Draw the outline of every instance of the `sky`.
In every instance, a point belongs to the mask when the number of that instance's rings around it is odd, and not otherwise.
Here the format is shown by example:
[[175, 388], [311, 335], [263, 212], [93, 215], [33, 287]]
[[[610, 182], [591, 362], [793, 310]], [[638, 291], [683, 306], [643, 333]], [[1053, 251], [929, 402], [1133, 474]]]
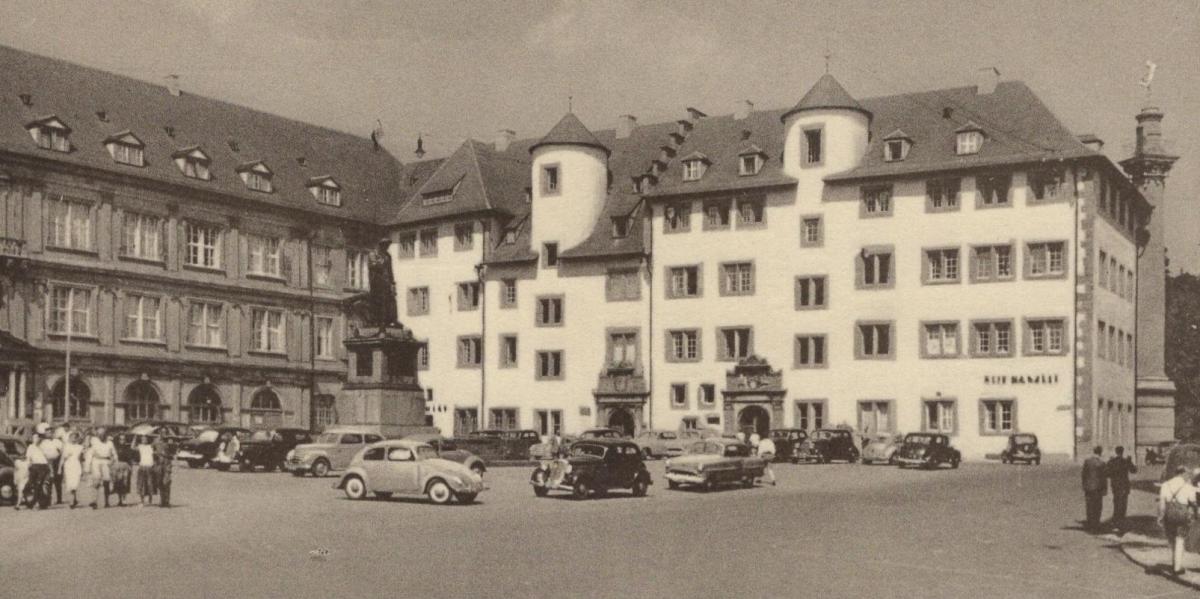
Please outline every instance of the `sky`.
[[514, 129], [520, 137], [542, 137], [570, 107], [592, 129], [612, 128], [621, 114], [633, 114], [642, 124], [680, 119], [690, 105], [712, 115], [732, 113], [736, 102], [747, 99], [764, 110], [792, 106], [827, 68], [857, 98], [970, 85], [981, 68], [996, 67], [1004, 80], [1024, 80], [1071, 131], [1101, 136], [1110, 159], [1121, 160], [1132, 152], [1136, 113], [1148, 100], [1139, 82], [1148, 59], [1158, 64], [1150, 100], [1166, 112], [1163, 128], [1171, 150], [1181, 156], [1167, 180], [1166, 240], [1173, 270], [1200, 271], [1200, 0], [899, 1], [895, 2], [762, 0], [657, 2], [549, 0], [532, 2], [372, 1], [275, 2], [243, 0], [182, 0], [90, 2], [3, 0], [0, 43], [158, 83], [176, 73], [185, 92], [214, 97], [364, 136], [381, 123], [384, 144], [399, 160], [410, 163], [419, 134], [430, 157], [449, 155], [467, 137], [491, 142], [499, 129]]

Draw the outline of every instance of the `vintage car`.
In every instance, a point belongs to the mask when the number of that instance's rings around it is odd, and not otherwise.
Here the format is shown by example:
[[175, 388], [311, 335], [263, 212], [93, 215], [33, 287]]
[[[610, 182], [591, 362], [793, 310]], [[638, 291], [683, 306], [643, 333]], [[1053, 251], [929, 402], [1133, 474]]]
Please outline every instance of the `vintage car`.
[[135, 445], [139, 438], [148, 438], [152, 440], [161, 437], [165, 439], [171, 447], [178, 449], [188, 437], [188, 425], [182, 422], [168, 421], [144, 421], [132, 425], [120, 432], [110, 431], [110, 435], [117, 450], [119, 460], [129, 463], [137, 462], [137, 451]]
[[718, 438], [712, 438], [695, 442], [688, 449], [687, 455], [669, 459], [665, 465], [668, 488], [675, 489], [682, 485], [695, 485], [708, 492], [721, 485], [732, 484], [741, 484], [747, 487], [752, 487], [756, 479], [762, 476], [767, 465], [765, 460], [754, 455], [749, 446], [734, 439]]
[[298, 477], [310, 472], [315, 477], [325, 477], [330, 471], [345, 470], [357, 453], [367, 445], [383, 441], [384, 437], [371, 427], [338, 426], [328, 428], [310, 443], [300, 444], [286, 454], [285, 469]]
[[808, 439], [808, 433], [804, 429], [792, 428], [786, 428], [784, 429], [774, 429], [770, 430], [769, 435], [776, 447], [776, 451], [774, 461], [795, 461], [799, 448]]
[[682, 455], [685, 451], [686, 446], [699, 437], [699, 431], [679, 431], [646, 429], [638, 433], [633, 440], [639, 447], [647, 459], [658, 457]]
[[643, 460], [643, 455], [638, 445], [626, 440], [602, 439], [582, 439], [572, 444], [566, 457], [541, 462], [532, 473], [530, 482], [537, 497], [545, 497], [550, 490], [563, 490], [571, 492], [575, 499], [586, 499], [592, 496], [602, 496], [612, 489], [630, 489], [635, 497], [644, 496], [652, 482]]
[[251, 471], [257, 467], [261, 467], [268, 471], [275, 470], [284, 471], [286, 455], [299, 444], [312, 442], [312, 437], [308, 430], [299, 428], [278, 428], [254, 431], [248, 438], [241, 442], [240, 454], [238, 458], [240, 471]]
[[1178, 467], [1188, 468], [1194, 475], [1200, 468], [1200, 443], [1192, 441], [1178, 441], [1172, 443], [1171, 448], [1166, 452], [1160, 482], [1164, 482], [1174, 476]]
[[1165, 464], [1168, 455], [1171, 449], [1177, 442], [1173, 440], [1171, 441], [1163, 441], [1154, 446], [1147, 449], [1145, 455], [1145, 464], [1152, 465]]
[[802, 461], [808, 462], [827, 463], [837, 460], [853, 463], [859, 459], [860, 453], [851, 431], [843, 429], [819, 429], [812, 432], [807, 440], [801, 443], [792, 461], [796, 463]]
[[216, 458], [222, 439], [226, 434], [237, 435], [240, 442], [245, 442], [252, 433], [247, 428], [223, 426], [205, 430], [196, 436], [183, 442], [176, 453], [175, 458], [185, 462], [192, 468], [203, 468], [209, 466]]
[[471, 452], [460, 448], [455, 440], [444, 438], [434, 433], [420, 433], [405, 437], [405, 439], [425, 443], [433, 447], [438, 457], [463, 464], [478, 476], [482, 477], [487, 469], [486, 465], [483, 459]]
[[961, 460], [961, 453], [952, 447], [948, 435], [933, 433], [909, 433], [905, 437], [897, 459], [898, 465], [902, 468], [913, 466], [924, 468], [935, 468], [947, 463], [953, 468], [957, 468]]
[[404, 439], [377, 442], [360, 449], [352, 459], [335, 488], [343, 490], [348, 498], [353, 500], [364, 499], [369, 492], [381, 498], [388, 498], [395, 494], [404, 495], [424, 495], [437, 504], [445, 504], [455, 499], [464, 504], [472, 503], [484, 488], [482, 479], [461, 463], [438, 457], [436, 450], [428, 444], [413, 440]]
[[540, 443], [541, 439], [535, 430], [510, 430], [486, 429], [471, 432], [466, 435], [448, 439], [458, 449], [470, 452], [490, 464], [508, 461], [526, 461], [530, 459], [530, 448]]
[[1041, 452], [1038, 445], [1038, 439], [1036, 435], [1023, 433], [1009, 435], [1006, 448], [1000, 453], [1001, 463], [1012, 464], [1019, 462], [1024, 462], [1028, 464], [1040, 464], [1041, 458]]
[[0, 435], [0, 453], [6, 454], [10, 459], [14, 460], [25, 455], [27, 443], [23, 437], [12, 435]]
[[867, 437], [867, 443], [861, 453], [862, 464], [871, 464], [884, 463], [893, 465], [897, 464], [898, 451], [903, 442], [904, 435], [899, 433], [894, 434], [878, 433]]
[[17, 502], [16, 491], [14, 480], [14, 474], [15, 470], [14, 459], [6, 452], [0, 452], [0, 505], [9, 505]]

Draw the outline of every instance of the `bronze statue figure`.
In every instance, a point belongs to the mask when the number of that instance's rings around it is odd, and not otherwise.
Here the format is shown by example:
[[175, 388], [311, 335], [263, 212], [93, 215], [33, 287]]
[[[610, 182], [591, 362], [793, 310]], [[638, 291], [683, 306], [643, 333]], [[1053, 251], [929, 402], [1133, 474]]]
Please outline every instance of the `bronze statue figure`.
[[390, 325], [398, 325], [396, 305], [395, 284], [390, 255], [388, 251], [390, 243], [388, 239], [382, 239], [375, 250], [368, 255], [368, 291], [349, 298], [351, 312], [360, 319], [366, 327], [386, 327]]

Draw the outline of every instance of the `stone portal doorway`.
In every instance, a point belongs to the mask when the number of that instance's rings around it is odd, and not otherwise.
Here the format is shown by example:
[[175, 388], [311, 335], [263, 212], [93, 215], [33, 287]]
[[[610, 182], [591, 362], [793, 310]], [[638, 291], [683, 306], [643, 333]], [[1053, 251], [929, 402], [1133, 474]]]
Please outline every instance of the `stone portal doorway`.
[[636, 432], [636, 420], [630, 410], [626, 408], [611, 408], [608, 420], [608, 426], [621, 432], [628, 437], [633, 437]]
[[745, 433], [748, 439], [751, 434], [756, 433], [763, 437], [768, 436], [770, 429], [770, 414], [766, 409], [758, 405], [749, 405], [741, 409], [738, 415], [738, 430]]

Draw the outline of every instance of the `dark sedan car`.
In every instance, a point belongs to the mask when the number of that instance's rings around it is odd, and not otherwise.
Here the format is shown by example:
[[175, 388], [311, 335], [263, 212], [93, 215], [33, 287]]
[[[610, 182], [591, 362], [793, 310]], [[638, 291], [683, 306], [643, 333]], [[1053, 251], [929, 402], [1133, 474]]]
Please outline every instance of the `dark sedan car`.
[[850, 463], [856, 462], [860, 456], [860, 451], [856, 445], [851, 431], [843, 429], [818, 429], [811, 434], [808, 439], [800, 444], [795, 456], [792, 462], [809, 461], [821, 463], [829, 463], [835, 460], [841, 460]]
[[1040, 464], [1041, 456], [1037, 435], [1022, 433], [1009, 435], [1007, 446], [1001, 453], [1001, 463], [1013, 464], [1017, 462], [1024, 462], [1028, 464]]
[[268, 471], [275, 470], [284, 471], [284, 464], [287, 454], [299, 444], [312, 442], [312, 437], [308, 430], [297, 428], [277, 428], [273, 429], [254, 431], [247, 440], [242, 441], [239, 462], [241, 471], [251, 471], [257, 467], [261, 467]]
[[947, 463], [952, 468], [957, 468], [962, 459], [959, 451], [951, 446], [948, 435], [932, 433], [911, 433], [906, 436], [900, 449], [897, 461], [901, 469], [910, 466], [925, 468], [936, 468]]
[[568, 457], [542, 463], [534, 470], [530, 482], [537, 497], [545, 497], [550, 490], [567, 490], [577, 499], [586, 499], [592, 496], [602, 496], [612, 489], [630, 489], [634, 496], [644, 496], [652, 480], [643, 461], [643, 454], [637, 445], [629, 441], [600, 439], [578, 441], [571, 446]]
[[795, 462], [799, 461], [799, 450], [801, 446], [808, 438], [808, 433], [803, 429], [790, 428], [792, 429], [772, 429], [769, 434], [776, 447], [775, 461], [788, 461]]
[[207, 466], [216, 458], [222, 437], [226, 434], [236, 434], [241, 442], [245, 442], [252, 433], [249, 429], [238, 427], [218, 427], [203, 431], [195, 437], [182, 443], [175, 459], [186, 461], [191, 468], [202, 468]]

